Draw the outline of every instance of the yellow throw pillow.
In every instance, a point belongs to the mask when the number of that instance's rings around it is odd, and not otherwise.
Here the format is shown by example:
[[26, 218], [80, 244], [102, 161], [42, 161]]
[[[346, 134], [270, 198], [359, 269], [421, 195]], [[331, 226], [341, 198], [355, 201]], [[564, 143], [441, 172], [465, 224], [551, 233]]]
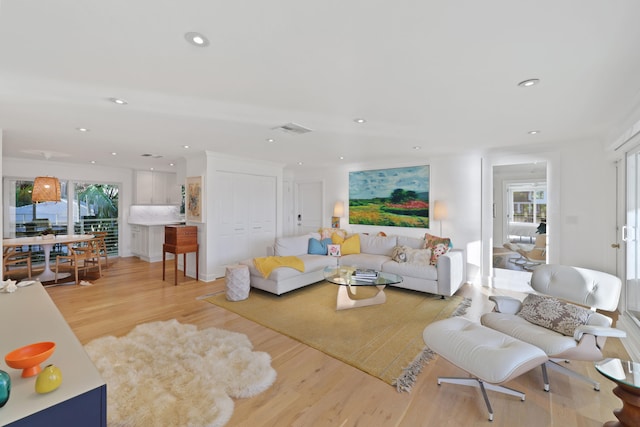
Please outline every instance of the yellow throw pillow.
[[341, 245], [341, 255], [356, 254], [360, 254], [360, 241], [359, 234], [356, 234], [347, 238], [343, 237], [337, 233], [334, 233], [331, 237], [333, 244], [337, 244]]

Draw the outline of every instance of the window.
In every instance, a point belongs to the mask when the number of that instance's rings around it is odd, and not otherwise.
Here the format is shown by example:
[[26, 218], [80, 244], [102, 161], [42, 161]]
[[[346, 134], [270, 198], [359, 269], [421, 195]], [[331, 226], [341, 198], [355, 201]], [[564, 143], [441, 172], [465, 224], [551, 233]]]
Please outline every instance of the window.
[[117, 255], [118, 251], [118, 197], [119, 191], [118, 186], [109, 184], [102, 184], [84, 183], [76, 182], [74, 185], [74, 192], [75, 198], [73, 206], [74, 211], [73, 215], [74, 221], [73, 227], [74, 233], [79, 234], [90, 233], [100, 231], [106, 231], [107, 235], [105, 239], [108, 253]]
[[546, 184], [536, 183], [530, 184], [508, 184], [509, 206], [509, 218], [511, 222], [535, 224], [546, 222], [547, 216], [547, 199]]
[[[114, 255], [118, 255], [118, 196], [119, 190], [117, 185], [60, 181], [61, 189], [61, 202], [52, 202], [32, 203], [31, 194], [33, 186], [33, 178], [4, 178], [4, 192], [7, 196], [4, 201], [4, 238], [41, 235], [44, 230], [51, 228], [55, 234], [80, 234], [95, 231], [108, 231], [106, 240], [108, 253]], [[43, 252], [38, 248], [32, 248], [32, 262], [36, 264], [44, 261]], [[56, 246], [51, 253], [52, 259], [65, 248]]]

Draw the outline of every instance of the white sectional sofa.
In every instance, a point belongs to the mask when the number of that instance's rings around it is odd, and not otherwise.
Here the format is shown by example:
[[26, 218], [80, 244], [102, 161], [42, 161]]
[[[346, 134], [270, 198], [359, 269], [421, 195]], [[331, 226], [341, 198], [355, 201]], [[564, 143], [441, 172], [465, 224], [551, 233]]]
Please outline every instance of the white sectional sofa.
[[[360, 252], [341, 256], [339, 265], [347, 265], [362, 268], [369, 268], [401, 275], [404, 282], [393, 286], [444, 296], [452, 296], [464, 282], [464, 263], [462, 250], [452, 249], [439, 257], [435, 266], [423, 263], [405, 262], [397, 262], [392, 259], [394, 247], [403, 246], [415, 249], [424, 248], [425, 239], [402, 236], [376, 236], [360, 233]], [[269, 250], [267, 255], [282, 256], [296, 256], [304, 262], [304, 273], [289, 267], [275, 268], [266, 279], [257, 269], [252, 259], [245, 260], [240, 263], [249, 266], [251, 286], [278, 295], [324, 280], [323, 271], [325, 267], [337, 265], [337, 259], [330, 256], [308, 254], [308, 245], [311, 238], [320, 239], [318, 232], [299, 236], [277, 238], [274, 246]]]

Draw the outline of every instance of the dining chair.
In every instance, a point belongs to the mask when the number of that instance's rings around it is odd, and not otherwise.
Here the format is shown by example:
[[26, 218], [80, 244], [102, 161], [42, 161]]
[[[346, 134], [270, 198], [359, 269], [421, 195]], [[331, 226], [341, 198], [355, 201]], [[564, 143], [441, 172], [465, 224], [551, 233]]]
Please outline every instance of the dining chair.
[[26, 264], [27, 270], [28, 278], [31, 278], [32, 274], [31, 251], [23, 251], [19, 250], [15, 247], [7, 247], [3, 249], [3, 263], [5, 271], [2, 278], [10, 278], [10, 273], [14, 270], [10, 270], [10, 266], [17, 265]]
[[64, 269], [74, 270], [75, 274], [75, 281], [77, 285], [79, 282], [79, 271], [86, 271], [97, 266], [99, 275], [100, 278], [102, 274], [101, 269], [100, 256], [95, 239], [87, 241], [85, 245], [76, 247], [72, 244], [67, 244], [67, 255], [58, 255], [56, 259], [55, 270], [55, 283], [57, 283], [59, 278], [59, 270], [61, 266]]
[[106, 238], [109, 232], [105, 231], [97, 231], [93, 232], [94, 238], [96, 242], [98, 254], [99, 254], [99, 258], [104, 256], [105, 264], [105, 268], [108, 268], [108, 252], [106, 242]]

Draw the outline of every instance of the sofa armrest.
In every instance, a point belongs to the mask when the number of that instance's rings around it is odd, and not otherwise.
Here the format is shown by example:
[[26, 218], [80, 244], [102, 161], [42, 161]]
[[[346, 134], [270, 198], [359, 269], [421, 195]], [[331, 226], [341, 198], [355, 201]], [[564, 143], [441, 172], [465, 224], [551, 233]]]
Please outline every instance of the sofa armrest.
[[574, 339], [579, 342], [584, 334], [588, 334], [593, 335], [597, 337], [607, 337], [626, 338], [626, 332], [615, 328], [599, 326], [589, 325], [580, 325], [575, 329], [574, 334]]
[[520, 310], [522, 305], [521, 301], [515, 298], [507, 296], [489, 296], [489, 300], [495, 302], [495, 311], [500, 313], [511, 314], [517, 314]]
[[438, 258], [436, 269], [437, 267], [438, 294], [444, 296], [451, 296], [457, 291], [464, 281], [463, 274], [464, 269], [463, 264], [463, 251], [458, 249], [453, 249]]

